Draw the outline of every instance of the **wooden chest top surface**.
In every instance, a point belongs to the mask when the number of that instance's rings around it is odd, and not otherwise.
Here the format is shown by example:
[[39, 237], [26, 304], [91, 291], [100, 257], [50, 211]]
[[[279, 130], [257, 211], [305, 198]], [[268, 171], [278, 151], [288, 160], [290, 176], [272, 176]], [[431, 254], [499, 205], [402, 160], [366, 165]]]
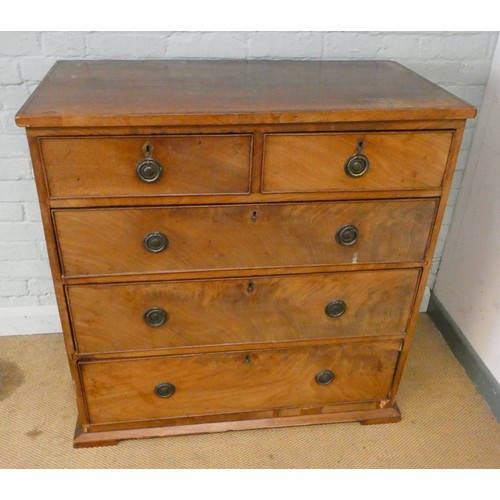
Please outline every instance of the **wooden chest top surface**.
[[58, 61], [17, 115], [16, 121], [19, 126], [30, 127], [200, 125], [259, 123], [315, 123], [329, 121], [457, 119], [469, 118], [475, 116], [475, 108], [398, 63], [390, 61], [228, 61]]

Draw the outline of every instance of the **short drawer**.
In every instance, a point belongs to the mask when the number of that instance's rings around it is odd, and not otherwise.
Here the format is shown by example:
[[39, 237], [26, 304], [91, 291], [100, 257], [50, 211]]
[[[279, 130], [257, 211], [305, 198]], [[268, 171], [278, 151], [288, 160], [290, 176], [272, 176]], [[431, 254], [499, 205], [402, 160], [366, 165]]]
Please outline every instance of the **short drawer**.
[[64, 276], [82, 276], [157, 273], [272, 267], [286, 267], [370, 263], [421, 262], [424, 257], [437, 203], [436, 199], [357, 202], [268, 204], [254, 205], [178, 207], [164, 208], [54, 210], [54, 215], [62, 261]]
[[453, 134], [448, 131], [424, 132], [336, 133], [284, 134], [269, 134], [265, 136], [263, 172], [263, 192], [317, 192], [422, 189], [437, 189], [441, 187]]
[[388, 398], [402, 341], [393, 341], [283, 349], [177, 356], [109, 361], [81, 362], [80, 367], [90, 423], [102, 423], [150, 420], [174, 417], [244, 412], [277, 408], [304, 406], [320, 406], [325, 404], [382, 400]]
[[188, 281], [140, 284], [80, 285], [66, 287], [77, 348], [80, 353], [90, 353], [207, 345], [217, 345], [395, 334], [404, 334], [413, 302], [419, 270], [402, 270], [370, 271], [240, 279]]
[[47, 138], [39, 139], [50, 196], [54, 198], [81, 197], [156, 196], [219, 194], [242, 194], [249, 193], [252, 135], [192, 135]]

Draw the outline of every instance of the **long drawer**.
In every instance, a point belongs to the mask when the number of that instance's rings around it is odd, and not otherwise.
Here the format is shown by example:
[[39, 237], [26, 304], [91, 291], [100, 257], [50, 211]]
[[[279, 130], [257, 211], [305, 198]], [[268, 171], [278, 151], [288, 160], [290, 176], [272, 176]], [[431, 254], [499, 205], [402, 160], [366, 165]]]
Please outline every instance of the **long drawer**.
[[206, 345], [222, 345], [261, 342], [365, 336], [405, 333], [420, 270], [402, 270], [372, 271], [238, 279], [166, 282], [145, 284], [77, 285], [66, 287], [76, 345], [79, 352], [86, 353], [139, 350]]
[[263, 192], [321, 192], [417, 189], [440, 189], [447, 163], [453, 133], [448, 131], [415, 131], [411, 132], [385, 132], [282, 134], [269, 134], [265, 136], [263, 168]]
[[64, 275], [68, 277], [78, 276], [159, 273], [193, 271], [240, 269], [368, 263], [418, 262], [423, 261], [437, 205], [437, 199], [418, 200], [306, 203], [158, 208], [57, 210], [53, 211]]
[[232, 135], [205, 135], [132, 136], [40, 138], [41, 150], [50, 196], [55, 198], [80, 197], [155, 196], [218, 194], [244, 194], [249, 192], [252, 136], [248, 134]]
[[301, 406], [319, 406], [332, 403], [374, 401], [386, 399], [389, 394], [401, 344], [399, 340], [394, 341], [241, 352], [175, 356], [107, 361], [83, 362], [79, 364], [86, 397], [87, 408], [91, 424], [148, 420], [173, 417], [232, 413]]

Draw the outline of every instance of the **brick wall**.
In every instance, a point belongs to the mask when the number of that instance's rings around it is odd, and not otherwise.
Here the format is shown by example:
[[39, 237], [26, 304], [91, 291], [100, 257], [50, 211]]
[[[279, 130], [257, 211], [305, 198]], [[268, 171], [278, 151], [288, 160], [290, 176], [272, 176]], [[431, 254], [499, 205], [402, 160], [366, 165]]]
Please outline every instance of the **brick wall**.
[[[462, 98], [479, 107], [481, 103], [497, 37], [497, 32], [0, 32], [0, 334], [32, 333], [59, 330], [59, 325], [27, 145], [23, 130], [15, 126], [14, 115], [57, 59], [212, 58], [277, 58], [326, 60], [349, 59], [393, 59], [416, 71]], [[428, 285], [433, 287], [474, 131], [475, 120], [471, 120], [467, 126], [443, 226], [439, 238]]]

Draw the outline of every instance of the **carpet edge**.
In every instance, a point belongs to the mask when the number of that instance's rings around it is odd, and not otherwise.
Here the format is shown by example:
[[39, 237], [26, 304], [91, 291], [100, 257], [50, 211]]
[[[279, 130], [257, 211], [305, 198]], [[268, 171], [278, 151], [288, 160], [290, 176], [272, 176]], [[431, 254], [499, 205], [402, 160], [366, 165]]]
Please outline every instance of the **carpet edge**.
[[431, 291], [427, 313], [447, 343], [453, 353], [465, 370], [468, 376], [490, 408], [495, 416], [498, 422], [500, 422], [500, 385], [491, 372], [481, 359], [464, 334], [435, 295]]

